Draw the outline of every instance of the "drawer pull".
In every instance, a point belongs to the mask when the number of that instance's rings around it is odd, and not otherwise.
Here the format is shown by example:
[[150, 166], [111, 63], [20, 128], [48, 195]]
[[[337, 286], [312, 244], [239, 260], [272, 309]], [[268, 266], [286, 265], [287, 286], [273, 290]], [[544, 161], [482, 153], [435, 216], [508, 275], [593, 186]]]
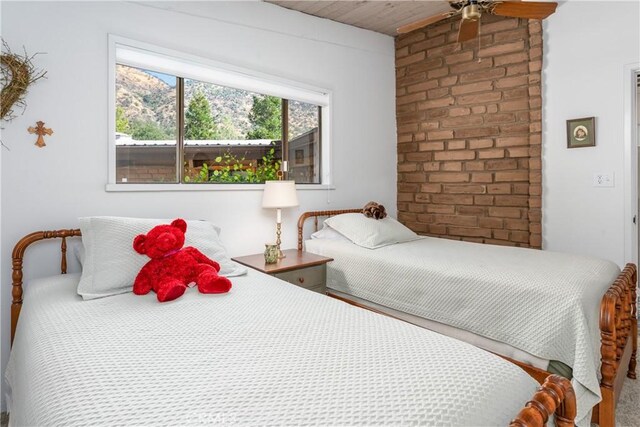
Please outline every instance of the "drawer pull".
[[298, 280], [299, 283], [302, 284], [304, 283], [304, 277], [299, 277]]

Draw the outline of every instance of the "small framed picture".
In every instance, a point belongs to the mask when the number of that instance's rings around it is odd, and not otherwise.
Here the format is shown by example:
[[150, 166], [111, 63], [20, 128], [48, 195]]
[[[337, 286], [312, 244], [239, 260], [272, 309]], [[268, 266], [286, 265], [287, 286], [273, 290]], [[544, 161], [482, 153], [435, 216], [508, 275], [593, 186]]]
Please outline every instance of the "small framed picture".
[[577, 119], [567, 120], [567, 148], [592, 147], [596, 145], [595, 136], [595, 117], [588, 117]]

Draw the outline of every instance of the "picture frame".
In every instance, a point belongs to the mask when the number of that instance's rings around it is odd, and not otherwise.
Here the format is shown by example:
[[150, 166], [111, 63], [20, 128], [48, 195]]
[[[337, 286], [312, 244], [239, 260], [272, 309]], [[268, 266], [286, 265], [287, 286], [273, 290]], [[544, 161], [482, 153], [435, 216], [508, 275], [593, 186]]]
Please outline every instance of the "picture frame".
[[595, 124], [595, 116], [575, 119], [567, 120], [567, 148], [573, 148], [592, 147], [596, 145]]

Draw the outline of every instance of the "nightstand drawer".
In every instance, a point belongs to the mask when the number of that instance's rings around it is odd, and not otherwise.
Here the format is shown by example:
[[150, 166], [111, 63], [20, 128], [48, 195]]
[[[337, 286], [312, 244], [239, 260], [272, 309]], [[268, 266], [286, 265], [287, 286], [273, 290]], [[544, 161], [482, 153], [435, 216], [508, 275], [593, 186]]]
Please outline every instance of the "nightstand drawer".
[[[325, 285], [326, 271], [325, 265], [321, 265], [295, 270], [275, 274], [275, 277], [296, 285], [309, 289], [314, 288], [311, 290], [322, 292]], [[316, 289], [321, 288], [323, 289]]]

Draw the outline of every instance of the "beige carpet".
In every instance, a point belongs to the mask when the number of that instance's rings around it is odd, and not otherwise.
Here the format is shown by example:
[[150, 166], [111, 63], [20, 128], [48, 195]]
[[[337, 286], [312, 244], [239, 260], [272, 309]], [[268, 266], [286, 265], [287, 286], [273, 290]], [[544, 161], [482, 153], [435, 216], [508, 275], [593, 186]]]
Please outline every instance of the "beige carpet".
[[[627, 378], [624, 383], [623, 387], [616, 410], [616, 425], [623, 427], [640, 427], [640, 379], [632, 380]], [[640, 377], [640, 365], [636, 369], [637, 376]]]

